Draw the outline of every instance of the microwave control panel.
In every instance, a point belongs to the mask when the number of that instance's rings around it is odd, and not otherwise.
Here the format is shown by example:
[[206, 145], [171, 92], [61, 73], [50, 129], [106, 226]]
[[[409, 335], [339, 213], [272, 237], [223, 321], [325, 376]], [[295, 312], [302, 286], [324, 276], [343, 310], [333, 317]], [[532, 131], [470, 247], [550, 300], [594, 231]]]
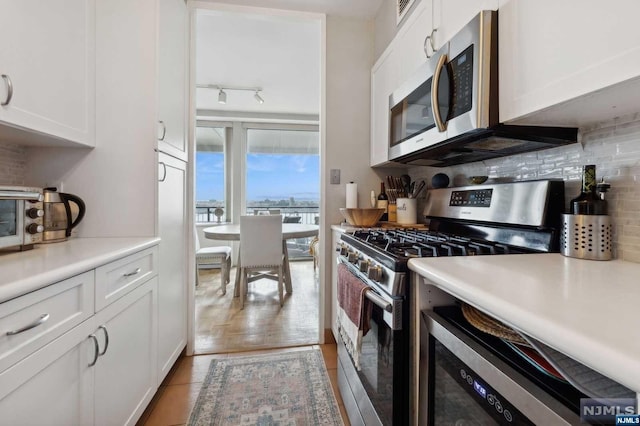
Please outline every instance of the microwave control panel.
[[477, 190], [470, 190], [452, 191], [449, 206], [464, 207], [490, 207], [493, 189], [479, 189]]
[[471, 110], [473, 98], [473, 45], [471, 45], [456, 57], [449, 62], [449, 68], [452, 81], [451, 87], [453, 92], [451, 97], [452, 103], [449, 119], [454, 118]]

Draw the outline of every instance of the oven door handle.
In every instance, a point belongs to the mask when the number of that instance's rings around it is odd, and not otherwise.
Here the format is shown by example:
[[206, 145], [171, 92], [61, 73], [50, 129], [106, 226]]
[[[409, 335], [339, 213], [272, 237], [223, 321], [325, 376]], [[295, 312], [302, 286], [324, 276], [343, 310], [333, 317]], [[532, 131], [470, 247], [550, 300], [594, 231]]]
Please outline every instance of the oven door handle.
[[[365, 293], [365, 297], [382, 309], [387, 312], [393, 313], [393, 304], [387, 301], [380, 296], [373, 290], [370, 287]], [[339, 257], [335, 260], [337, 264], [345, 264], [350, 269], [350, 264], [346, 261]], [[362, 280], [358, 275], [355, 276]]]
[[393, 305], [382, 298], [376, 294], [373, 290], [369, 289], [369, 290], [365, 292], [365, 297], [382, 309], [390, 313], [394, 312], [393, 311]]

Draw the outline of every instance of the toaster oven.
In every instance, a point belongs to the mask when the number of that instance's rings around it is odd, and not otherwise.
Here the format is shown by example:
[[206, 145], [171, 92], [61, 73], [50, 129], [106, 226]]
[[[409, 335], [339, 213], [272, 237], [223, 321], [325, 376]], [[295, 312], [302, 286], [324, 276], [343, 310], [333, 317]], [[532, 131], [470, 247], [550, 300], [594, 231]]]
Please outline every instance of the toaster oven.
[[44, 228], [43, 190], [39, 188], [16, 186], [0, 186], [0, 250], [25, 250], [32, 249], [35, 244], [41, 242]]

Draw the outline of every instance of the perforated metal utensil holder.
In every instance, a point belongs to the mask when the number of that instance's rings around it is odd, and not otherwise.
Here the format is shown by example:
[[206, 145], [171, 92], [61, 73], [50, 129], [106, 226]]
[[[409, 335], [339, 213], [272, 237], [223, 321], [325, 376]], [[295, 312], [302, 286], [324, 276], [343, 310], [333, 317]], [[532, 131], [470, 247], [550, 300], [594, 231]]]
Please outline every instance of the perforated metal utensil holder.
[[606, 215], [580, 215], [562, 214], [562, 233], [560, 237], [560, 247], [561, 253], [565, 256], [583, 259], [596, 260], [610, 260], [612, 257], [612, 228], [610, 216]]

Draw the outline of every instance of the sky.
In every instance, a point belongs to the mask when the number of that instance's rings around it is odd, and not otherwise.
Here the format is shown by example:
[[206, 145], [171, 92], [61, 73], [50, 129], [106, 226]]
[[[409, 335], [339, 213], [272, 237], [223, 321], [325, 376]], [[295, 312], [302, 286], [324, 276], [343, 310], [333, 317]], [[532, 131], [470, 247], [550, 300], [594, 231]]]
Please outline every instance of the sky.
[[[297, 200], [319, 200], [319, 155], [252, 154], [247, 154], [247, 161], [248, 172], [247, 181], [247, 201], [260, 201], [266, 199], [277, 200], [286, 199], [293, 197]], [[223, 186], [224, 170], [224, 158], [222, 153], [198, 152], [196, 156], [196, 201], [204, 201], [212, 199], [222, 200], [224, 196]]]

